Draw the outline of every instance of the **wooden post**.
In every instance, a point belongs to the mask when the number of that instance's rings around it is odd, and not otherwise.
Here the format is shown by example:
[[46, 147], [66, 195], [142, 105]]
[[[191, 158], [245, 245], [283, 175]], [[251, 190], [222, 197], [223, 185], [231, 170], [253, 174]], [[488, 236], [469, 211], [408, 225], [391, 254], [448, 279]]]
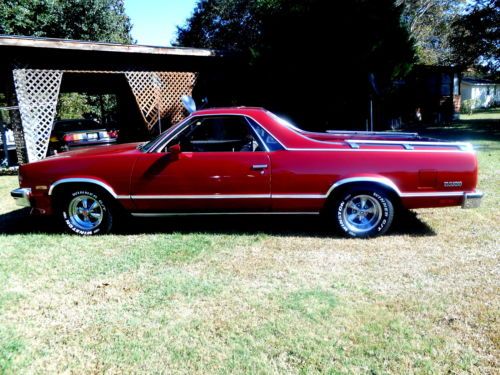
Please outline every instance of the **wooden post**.
[[2, 141], [4, 158], [0, 164], [3, 166], [7, 167], [10, 165], [8, 149], [6, 133], [6, 128], [4, 122], [2, 121], [2, 117], [0, 114], [0, 125], [1, 139]]
[[[14, 110], [10, 112], [10, 118], [15, 141], [18, 164], [23, 164], [28, 162], [28, 159], [26, 146], [21, 119], [20, 117], [19, 110]], [[6, 97], [8, 105], [12, 107], [18, 107], [18, 103], [15, 91], [13, 77], [10, 73], [8, 76], [9, 81], [7, 85]]]

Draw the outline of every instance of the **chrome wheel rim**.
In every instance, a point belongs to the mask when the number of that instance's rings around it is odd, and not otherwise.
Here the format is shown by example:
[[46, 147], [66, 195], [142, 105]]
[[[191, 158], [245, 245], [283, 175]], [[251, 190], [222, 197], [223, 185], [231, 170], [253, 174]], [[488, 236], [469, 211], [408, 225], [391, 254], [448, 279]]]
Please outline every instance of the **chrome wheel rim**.
[[68, 210], [69, 220], [73, 226], [74, 226], [78, 229], [87, 231], [95, 229], [101, 224], [103, 217], [103, 208], [97, 199], [88, 195], [81, 195], [74, 198], [70, 201]]
[[342, 215], [344, 223], [350, 231], [357, 233], [362, 233], [369, 232], [378, 225], [382, 217], [382, 208], [380, 202], [370, 195], [357, 195], [350, 198], [346, 203], [342, 211]]

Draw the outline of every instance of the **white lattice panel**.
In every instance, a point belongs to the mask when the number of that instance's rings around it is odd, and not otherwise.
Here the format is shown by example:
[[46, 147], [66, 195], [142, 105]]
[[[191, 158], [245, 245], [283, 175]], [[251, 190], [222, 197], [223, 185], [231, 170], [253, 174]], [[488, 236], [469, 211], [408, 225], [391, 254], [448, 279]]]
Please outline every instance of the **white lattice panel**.
[[184, 116], [184, 112], [180, 99], [182, 95], [192, 95], [192, 91], [197, 78], [197, 73], [191, 72], [124, 72], [138, 104], [140, 111], [150, 131], [158, 121], [158, 119], [167, 117], [173, 123], [181, 120]]
[[57, 103], [63, 71], [53, 70], [19, 69], [14, 69], [13, 73], [20, 113], [22, 121], [28, 157], [28, 161], [30, 162], [42, 159], [46, 156], [50, 135], [56, 113]]

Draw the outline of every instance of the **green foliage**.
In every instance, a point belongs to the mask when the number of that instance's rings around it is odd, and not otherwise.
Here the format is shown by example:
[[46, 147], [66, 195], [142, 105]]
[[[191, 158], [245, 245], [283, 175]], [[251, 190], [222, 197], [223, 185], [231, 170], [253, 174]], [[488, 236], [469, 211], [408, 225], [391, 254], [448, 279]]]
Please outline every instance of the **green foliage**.
[[476, 99], [465, 99], [467, 100], [463, 100], [462, 105], [461, 103], [460, 113], [463, 114], [472, 114], [475, 108], [477, 108], [478, 100]]
[[[0, 122], [9, 123], [10, 121], [9, 111], [0, 110]], [[7, 105], [7, 100], [5, 94], [1, 93], [0, 94], [0, 107], [8, 106]]]
[[402, 19], [414, 42], [419, 62], [428, 65], [452, 65], [464, 68], [475, 67], [490, 75], [497, 75], [500, 67], [499, 57], [500, 17], [500, 11], [496, 0], [475, 0], [471, 1], [459, 0], [398, 0], [397, 3], [403, 5]]
[[451, 56], [451, 49], [450, 38], [453, 32], [452, 28], [452, 24], [459, 16], [460, 12], [463, 8], [464, 0], [398, 0], [397, 3], [403, 6], [402, 21], [408, 30], [414, 43], [419, 63], [427, 65], [442, 65], [449, 64]]
[[59, 119], [82, 119], [85, 113], [91, 112], [92, 108], [87, 102], [86, 96], [78, 93], [62, 93], [59, 98], [57, 111]]
[[123, 0], [2, 0], [0, 4], [0, 34], [33, 36], [40, 37], [52, 37], [107, 42], [130, 43], [132, 39], [130, 34], [131, 26], [130, 19], [125, 13]]
[[95, 119], [101, 123], [106, 125], [112, 122], [116, 117], [118, 110], [118, 102], [116, 96], [107, 94], [101, 95], [91, 95], [73, 92], [74, 93], [61, 93], [58, 103], [57, 112], [57, 119], [73, 119], [90, 118]]
[[451, 38], [453, 49], [452, 57], [454, 62], [458, 65], [464, 67], [478, 66], [485, 73], [497, 79], [499, 78], [500, 66], [500, 9], [498, 6], [498, 1], [492, 0], [477, 0], [467, 8], [466, 14], [455, 20], [452, 26], [453, 30], [453, 34]]

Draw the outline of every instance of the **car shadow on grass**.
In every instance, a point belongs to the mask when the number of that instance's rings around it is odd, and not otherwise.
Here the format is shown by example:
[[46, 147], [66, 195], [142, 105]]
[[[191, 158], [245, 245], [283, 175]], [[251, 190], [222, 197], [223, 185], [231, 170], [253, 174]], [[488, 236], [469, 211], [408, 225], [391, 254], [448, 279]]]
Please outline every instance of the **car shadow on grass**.
[[[198, 233], [221, 234], [263, 234], [294, 237], [300, 236], [309, 237], [342, 238], [339, 234], [332, 230], [321, 216], [301, 215], [246, 215], [242, 216], [218, 215], [214, 216], [184, 216], [164, 218], [150, 218], [146, 219], [130, 218], [121, 221], [114, 235], [160, 234], [179, 233], [185, 234]], [[52, 217], [29, 216], [29, 209], [20, 209], [0, 215], [0, 235], [32, 234], [56, 234], [61, 232], [61, 225]], [[387, 235], [406, 235], [419, 237], [432, 236], [436, 235], [433, 229], [419, 218], [415, 212], [409, 211], [403, 211], [396, 218], [390, 231]]]
[[0, 234], [7, 235], [41, 233], [47, 234], [48, 233], [58, 233], [58, 228], [54, 221], [50, 218], [31, 216], [29, 208], [24, 208], [5, 213], [0, 215]]

